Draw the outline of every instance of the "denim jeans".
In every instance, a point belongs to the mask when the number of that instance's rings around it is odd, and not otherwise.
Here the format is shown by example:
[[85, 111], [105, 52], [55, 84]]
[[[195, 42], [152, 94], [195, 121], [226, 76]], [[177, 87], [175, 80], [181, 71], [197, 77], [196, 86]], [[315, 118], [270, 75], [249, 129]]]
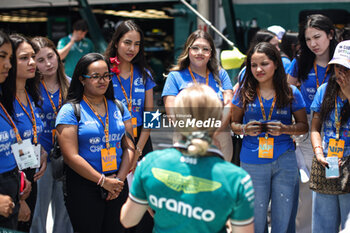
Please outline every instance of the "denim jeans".
[[299, 184], [298, 182], [299, 178], [295, 151], [289, 150], [284, 153], [274, 162], [266, 164], [252, 164], [242, 163], [241, 166], [244, 169], [250, 174], [255, 192], [255, 206], [254, 221], [255, 233], [264, 233], [266, 229], [268, 206], [271, 199], [271, 233], [286, 233], [292, 228], [290, 224], [295, 224], [295, 211], [293, 215], [293, 206], [297, 204], [298, 197], [297, 199], [298, 192], [296, 192]]
[[350, 212], [350, 194], [333, 195], [317, 193], [318, 192], [313, 192], [312, 227], [312, 233], [339, 233], [339, 226], [341, 223], [342, 230], [345, 226], [345, 223]]
[[48, 210], [51, 201], [53, 224], [53, 233], [72, 233], [73, 229], [64, 203], [64, 197], [63, 192], [62, 181], [57, 181], [53, 179], [52, 174], [52, 170], [51, 163], [48, 161], [46, 170], [44, 174], [38, 181], [38, 189], [37, 200], [33, 218], [32, 225], [30, 231], [32, 233], [46, 233], [46, 222]]

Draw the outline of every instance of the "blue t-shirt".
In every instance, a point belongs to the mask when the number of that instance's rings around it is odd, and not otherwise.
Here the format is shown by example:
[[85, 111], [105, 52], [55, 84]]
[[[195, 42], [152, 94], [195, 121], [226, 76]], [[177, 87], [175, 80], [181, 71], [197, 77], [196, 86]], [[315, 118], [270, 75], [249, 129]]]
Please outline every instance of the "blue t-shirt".
[[[317, 85], [315, 71], [313, 67], [312, 67], [310, 71], [306, 80], [301, 83], [300, 90], [306, 104], [306, 110], [309, 115], [310, 112], [310, 107], [316, 93], [317, 89]], [[328, 67], [322, 67], [317, 65], [317, 77], [320, 85], [323, 83], [329, 82], [328, 81], [330, 77], [330, 73], [328, 73], [325, 80], [324, 79], [327, 68]], [[298, 61], [294, 58], [292, 62], [290, 65], [289, 71], [289, 75], [296, 78], [298, 77]]]
[[11, 145], [17, 142], [14, 131], [5, 113], [1, 107], [0, 109], [0, 126], [1, 124], [0, 131], [0, 174], [13, 170], [17, 165], [14, 156], [12, 152]]
[[253, 222], [254, 210], [254, 193], [252, 181], [248, 173], [241, 168], [225, 161], [221, 158], [214, 156], [206, 156], [202, 157], [188, 156], [173, 148], [170, 149], [160, 150], [149, 153], [139, 164], [136, 169], [132, 186], [129, 196], [132, 200], [140, 204], [147, 204], [155, 211], [153, 232], [158, 233], [191, 233], [195, 232], [206, 233], [226, 233], [225, 223], [229, 219], [233, 225], [242, 226]]
[[[42, 109], [38, 108], [40, 115], [41, 119], [43, 123], [44, 129], [42, 134], [40, 138], [40, 143], [48, 153], [51, 151], [53, 144], [52, 130], [55, 129], [55, 123], [56, 117], [50, 101], [46, 91], [43, 85], [41, 83], [40, 85], [40, 89], [42, 94], [43, 104]], [[58, 109], [59, 103], [59, 90], [58, 90], [54, 93], [52, 93], [48, 92], [52, 100], [56, 107], [57, 111], [60, 109]], [[63, 100], [60, 102], [63, 103]]]
[[[281, 136], [275, 136], [269, 135], [269, 137], [274, 138], [274, 143], [273, 158], [271, 159], [258, 157], [259, 147], [259, 137], [264, 137], [266, 133], [262, 133], [257, 136], [252, 136], [246, 135], [243, 139], [242, 146], [240, 154], [240, 158], [242, 162], [252, 164], [263, 164], [270, 163], [274, 161], [287, 150], [292, 149], [294, 150], [294, 146], [293, 141], [290, 135], [284, 134], [279, 135]], [[271, 118], [271, 121], [279, 121], [286, 125], [292, 125], [292, 113], [297, 111], [305, 107], [305, 103], [303, 99], [299, 90], [295, 86], [291, 85], [293, 93], [294, 99], [291, 106], [288, 106], [281, 109], [277, 109], [275, 105]], [[264, 122], [263, 117], [260, 106], [259, 98], [255, 98], [254, 102], [249, 104], [244, 112], [243, 123], [246, 124], [251, 121], [259, 121]], [[264, 109], [267, 117], [270, 111], [271, 106], [274, 98], [267, 100], [262, 98]], [[239, 99], [239, 90], [233, 98], [232, 103], [242, 109], [242, 104]]]
[[[79, 155], [83, 158], [98, 172], [102, 173], [101, 149], [106, 148], [104, 127], [92, 110], [83, 99], [80, 103], [80, 121], [78, 122], [74, 113], [74, 109], [70, 103], [63, 105], [58, 114], [56, 121], [56, 127], [61, 124], [72, 125], [78, 125], [78, 144], [79, 146], [78, 151]], [[107, 100], [109, 119], [109, 129], [110, 147], [116, 147], [117, 159], [117, 170], [113, 170], [103, 173], [109, 173], [117, 171], [121, 165], [122, 157], [122, 152], [121, 141], [125, 131], [124, 121], [131, 119], [130, 114], [124, 104], [124, 115], [122, 116], [116, 104], [111, 100]], [[106, 119], [106, 115], [101, 118], [104, 123]]]
[[[189, 69], [185, 69], [180, 71], [173, 71], [169, 73], [164, 86], [162, 94], [162, 97], [167, 96], [177, 96], [180, 91], [188, 87], [193, 84], [193, 80], [189, 71]], [[226, 70], [220, 68], [219, 74], [219, 78], [221, 81], [222, 88], [220, 88], [218, 83], [215, 80], [212, 73], [209, 74], [208, 80], [208, 85], [213, 88], [216, 93], [217, 93], [219, 98], [223, 101], [223, 95], [222, 90], [233, 90], [232, 84]], [[202, 84], [206, 84], [206, 77], [203, 77], [193, 72], [193, 74], [197, 82]]]
[[[331, 112], [328, 117], [323, 124], [323, 130], [324, 134], [323, 139], [323, 152], [326, 157], [328, 153], [328, 143], [331, 138], [336, 138], [335, 115], [335, 107]], [[350, 155], [350, 119], [348, 119], [347, 124], [340, 126], [340, 139], [345, 141], [344, 153], [344, 157]], [[320, 86], [315, 96], [311, 106], [311, 110], [316, 112], [320, 112], [321, 107], [325, 94], [327, 86], [327, 83]], [[338, 95], [337, 97], [338, 118], [340, 115], [341, 109], [348, 100], [346, 99], [343, 101]]]
[[[132, 97], [132, 117], [137, 117], [137, 126], [143, 125], [143, 116], [145, 101], [145, 91], [152, 89], [156, 85], [152, 79], [148, 77], [144, 85], [142, 75], [139, 68], [136, 66], [134, 66], [133, 73]], [[125, 106], [128, 106], [126, 99], [123, 92], [116, 74], [115, 73], [112, 79], [114, 90], [114, 94], [116, 99], [120, 100]], [[130, 97], [130, 76], [126, 79], [120, 77], [121, 82], [124, 89], [128, 97]]]
[[[17, 100], [18, 99], [15, 99], [14, 104], [14, 113], [13, 120], [15, 123], [19, 131], [22, 140], [29, 139], [31, 139], [32, 144], [33, 143], [34, 133], [33, 129], [33, 125], [31, 115], [31, 111], [29, 102], [27, 106], [23, 105], [29, 115], [29, 117], [26, 113], [22, 108]], [[30, 95], [28, 95], [30, 101], [33, 108], [36, 122], [38, 141], [39, 144], [40, 142], [40, 138], [43, 131], [43, 122], [42, 122], [40, 117], [38, 108], [35, 105]]]

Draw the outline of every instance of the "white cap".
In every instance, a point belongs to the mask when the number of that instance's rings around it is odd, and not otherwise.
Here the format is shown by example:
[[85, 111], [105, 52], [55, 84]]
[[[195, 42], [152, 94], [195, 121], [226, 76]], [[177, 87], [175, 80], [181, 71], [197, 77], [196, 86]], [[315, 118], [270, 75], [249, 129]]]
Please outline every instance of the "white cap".
[[276, 25], [275, 25], [268, 27], [267, 30], [272, 32], [276, 34], [279, 40], [281, 40], [285, 32], [286, 32], [284, 28], [280, 26]]
[[350, 69], [350, 40], [346, 40], [339, 43], [336, 48], [332, 59], [331, 60], [328, 64], [338, 64]]

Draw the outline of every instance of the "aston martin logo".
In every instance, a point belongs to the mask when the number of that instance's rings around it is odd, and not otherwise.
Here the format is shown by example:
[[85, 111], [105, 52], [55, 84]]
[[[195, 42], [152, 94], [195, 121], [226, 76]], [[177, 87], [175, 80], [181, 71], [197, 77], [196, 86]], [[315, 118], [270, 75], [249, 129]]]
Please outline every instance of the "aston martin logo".
[[218, 182], [193, 176], [184, 176], [177, 172], [170, 171], [158, 168], [152, 168], [152, 172], [155, 178], [163, 183], [168, 187], [178, 192], [184, 191], [182, 192], [189, 194], [193, 194], [201, 192], [206, 192], [215, 191], [223, 185]]

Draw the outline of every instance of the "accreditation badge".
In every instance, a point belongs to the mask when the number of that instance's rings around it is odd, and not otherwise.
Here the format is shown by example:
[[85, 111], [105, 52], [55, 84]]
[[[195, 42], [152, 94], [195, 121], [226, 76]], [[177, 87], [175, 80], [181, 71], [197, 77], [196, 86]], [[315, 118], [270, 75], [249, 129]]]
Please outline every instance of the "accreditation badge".
[[[23, 170], [28, 168], [37, 166], [38, 162], [37, 158], [34, 151], [33, 146], [30, 139], [26, 139], [19, 143], [15, 143], [11, 145], [11, 148], [18, 166], [19, 170]], [[40, 165], [40, 160], [39, 163]]]
[[329, 140], [328, 150], [328, 154], [327, 157], [336, 157], [341, 158], [343, 157], [345, 141], [340, 139], [338, 140], [337, 140], [333, 138]]
[[137, 137], [137, 119], [138, 118], [134, 117], [132, 119], [133, 132], [133, 136], [136, 137]]
[[33, 147], [34, 152], [37, 159], [37, 163], [36, 165], [31, 167], [32, 168], [38, 168], [40, 167], [41, 149], [41, 145], [39, 144], [35, 145], [32, 145]]
[[110, 149], [105, 148], [101, 150], [101, 154], [102, 170], [104, 172], [115, 170], [117, 170], [117, 165], [116, 148], [114, 147], [108, 148]]
[[274, 139], [274, 138], [259, 137], [259, 152], [258, 157], [261, 158], [265, 158], [272, 159], [273, 157]]

